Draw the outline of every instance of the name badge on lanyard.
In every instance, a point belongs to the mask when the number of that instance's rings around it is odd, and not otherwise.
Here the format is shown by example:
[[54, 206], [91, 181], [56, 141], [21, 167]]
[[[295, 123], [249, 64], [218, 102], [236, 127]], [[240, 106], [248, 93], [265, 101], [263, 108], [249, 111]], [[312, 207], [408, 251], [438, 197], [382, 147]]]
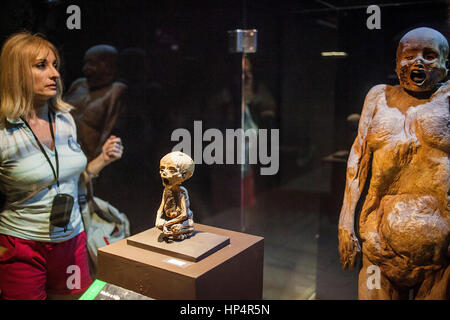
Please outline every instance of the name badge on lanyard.
[[58, 154], [56, 146], [56, 142], [54, 134], [53, 129], [50, 110], [48, 112], [48, 118], [50, 130], [52, 138], [55, 148], [56, 170], [55, 169], [42, 145], [37, 137], [26, 120], [22, 118], [22, 121], [25, 123], [32, 133], [41, 151], [45, 157], [51, 168], [54, 176], [57, 189], [57, 195], [54, 197], [50, 214], [50, 221], [51, 225], [62, 228], [66, 231], [66, 228], [70, 220], [74, 202], [74, 198], [70, 194], [60, 193], [59, 184], [59, 163]]

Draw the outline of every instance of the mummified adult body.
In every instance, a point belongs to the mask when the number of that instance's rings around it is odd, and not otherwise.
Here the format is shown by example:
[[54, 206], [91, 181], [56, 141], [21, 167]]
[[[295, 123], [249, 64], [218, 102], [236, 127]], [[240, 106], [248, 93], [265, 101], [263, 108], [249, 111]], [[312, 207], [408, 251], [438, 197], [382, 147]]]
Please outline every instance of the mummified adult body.
[[[352, 147], [347, 166], [347, 180], [339, 224], [339, 250], [343, 268], [353, 268], [361, 251], [363, 261], [359, 276], [359, 299], [407, 299], [410, 289], [414, 289], [414, 299], [450, 299], [450, 269], [449, 265], [450, 212], [449, 193], [450, 177], [449, 154], [450, 149], [449, 110], [450, 82], [440, 83], [447, 75], [446, 63], [449, 49], [448, 42], [442, 34], [430, 28], [417, 28], [407, 33], [400, 41], [397, 51], [396, 71], [400, 82], [400, 86], [378, 85], [370, 90], [366, 97], [359, 125], [358, 134]], [[360, 215], [359, 228], [362, 245], [362, 251], [355, 233], [355, 209], [362, 192], [369, 169], [372, 173], [369, 189]], [[381, 272], [379, 289], [368, 286], [367, 281], [371, 273], [367, 270], [373, 265], [379, 267]]]

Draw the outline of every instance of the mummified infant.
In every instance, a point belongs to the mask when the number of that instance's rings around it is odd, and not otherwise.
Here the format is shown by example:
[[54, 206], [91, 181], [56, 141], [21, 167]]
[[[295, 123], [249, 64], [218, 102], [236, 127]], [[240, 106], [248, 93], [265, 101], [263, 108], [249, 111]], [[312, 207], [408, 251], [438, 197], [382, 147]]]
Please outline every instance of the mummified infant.
[[189, 202], [188, 191], [180, 184], [191, 177], [194, 171], [195, 166], [193, 160], [187, 154], [177, 151], [168, 154], [163, 157], [160, 162], [160, 173], [164, 189], [161, 203], [157, 213], [155, 226], [162, 231], [163, 237], [173, 240], [182, 240], [191, 236], [194, 231], [193, 214], [189, 207]]

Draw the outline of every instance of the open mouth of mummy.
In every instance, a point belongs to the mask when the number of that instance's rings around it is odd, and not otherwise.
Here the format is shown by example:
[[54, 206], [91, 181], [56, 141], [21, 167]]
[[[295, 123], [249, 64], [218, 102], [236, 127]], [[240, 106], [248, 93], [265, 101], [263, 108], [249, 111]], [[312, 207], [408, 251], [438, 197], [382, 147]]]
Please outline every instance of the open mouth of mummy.
[[170, 184], [169, 183], [169, 180], [165, 178], [161, 179], [163, 180], [163, 184], [166, 185]]
[[421, 85], [425, 82], [426, 78], [426, 73], [422, 70], [412, 70], [410, 74], [410, 78], [415, 84], [420, 85]]

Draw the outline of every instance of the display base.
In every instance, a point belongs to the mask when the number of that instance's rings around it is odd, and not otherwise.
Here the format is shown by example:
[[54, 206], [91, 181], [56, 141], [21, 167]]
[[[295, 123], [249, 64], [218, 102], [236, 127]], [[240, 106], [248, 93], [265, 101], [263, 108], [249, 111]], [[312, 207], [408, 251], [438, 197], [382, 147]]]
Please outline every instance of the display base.
[[[98, 249], [98, 269], [97, 278], [101, 280], [154, 299], [175, 299], [179, 300], [188, 299], [232, 299], [236, 300], [249, 299], [262, 299], [263, 281], [264, 238], [246, 234], [199, 224], [195, 224], [195, 231], [214, 234], [229, 238], [229, 244], [197, 262], [187, 260], [133, 245], [129, 245], [127, 239], [122, 240]], [[183, 246], [184, 241], [178, 242]]]
[[229, 244], [230, 240], [228, 236], [219, 235], [207, 232], [196, 230], [191, 237], [180, 241], [173, 241], [164, 239], [160, 230], [156, 228], [153, 228], [127, 238], [127, 244], [155, 252], [190, 261], [198, 262], [215, 252]]

